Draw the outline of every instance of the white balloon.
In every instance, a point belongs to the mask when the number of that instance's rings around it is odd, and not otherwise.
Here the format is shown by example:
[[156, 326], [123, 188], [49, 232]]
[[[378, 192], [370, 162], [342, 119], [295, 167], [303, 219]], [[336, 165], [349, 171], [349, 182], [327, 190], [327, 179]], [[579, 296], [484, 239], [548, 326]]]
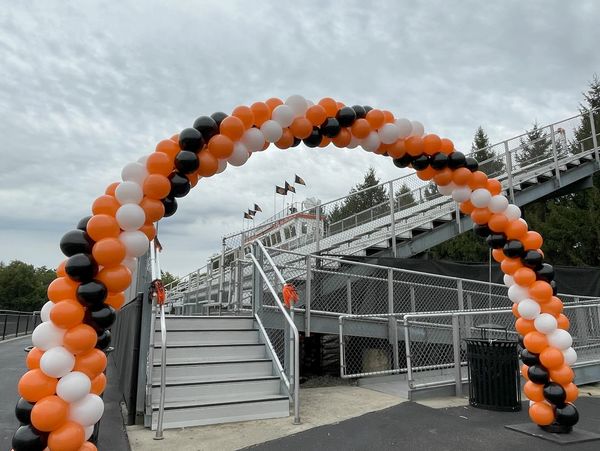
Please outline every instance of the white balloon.
[[491, 194], [486, 188], [480, 188], [473, 191], [471, 197], [471, 202], [475, 207], [479, 208], [483, 208], [487, 207], [491, 199]]
[[519, 207], [513, 204], [509, 204], [504, 212], [505, 215], [509, 220], [510, 221], [518, 219], [521, 217], [521, 211]]
[[273, 120], [267, 120], [261, 125], [260, 130], [264, 136], [265, 140], [271, 143], [277, 142], [282, 136], [283, 132], [282, 126], [277, 122]]
[[121, 172], [121, 177], [123, 181], [131, 181], [136, 183], [141, 186], [143, 185], [144, 179], [148, 176], [148, 172], [145, 166], [137, 162], [133, 162], [135, 163], [130, 163], [124, 166]]
[[90, 393], [91, 385], [91, 381], [87, 375], [82, 372], [77, 371], [73, 371], [62, 377], [58, 382], [56, 390], [57, 395], [64, 400], [70, 403], [80, 400]]
[[524, 299], [518, 303], [518, 311], [522, 318], [531, 320], [536, 318], [540, 313], [541, 309], [539, 304], [535, 301], [531, 299]]
[[87, 394], [85, 397], [75, 402], [71, 403], [69, 411], [69, 419], [78, 423], [84, 426], [89, 426], [93, 425], [100, 420], [104, 411], [104, 404], [101, 398], [94, 394]]
[[121, 232], [119, 237], [120, 241], [124, 244], [126, 248], [126, 252], [127, 256], [134, 257], [139, 257], [145, 254], [148, 249], [149, 241], [146, 235], [142, 231], [136, 230], [138, 231], [127, 231]]
[[551, 333], [547, 335], [549, 345], [557, 348], [561, 350], [566, 350], [572, 346], [572, 338], [569, 332], [565, 330], [561, 329], [556, 329]]
[[233, 166], [237, 167], [243, 165], [249, 159], [249, 154], [248, 150], [244, 144], [238, 141], [234, 143], [234, 149], [232, 155], [226, 161]]
[[40, 316], [42, 321], [44, 322], [49, 321], [50, 317], [50, 313], [55, 304], [55, 303], [51, 301], [47, 301], [42, 308], [40, 312]]
[[282, 127], [287, 127], [292, 124], [295, 117], [295, 113], [293, 109], [289, 106], [284, 104], [285, 105], [280, 105], [275, 108], [272, 113], [272, 120], [278, 123]]
[[565, 359], [565, 362], [569, 365], [573, 365], [577, 360], [577, 354], [575, 350], [571, 347], [567, 349], [562, 351]]
[[286, 99], [285, 104], [289, 106], [293, 111], [296, 117], [303, 116], [308, 108], [308, 102], [303, 96], [299, 95], [292, 95]]
[[438, 191], [443, 195], [451, 195], [453, 192], [457, 187], [454, 183], [455, 182], [450, 182], [449, 184], [445, 185], [439, 185], [438, 187]]
[[115, 216], [118, 223], [121, 229], [128, 231], [133, 230], [137, 230], [144, 225], [146, 218], [144, 210], [138, 205], [133, 203], [129, 203], [121, 206], [117, 211]]
[[351, 138], [351, 140], [347, 147], [349, 149], [353, 149], [360, 145], [361, 141], [361, 140], [352, 135]]
[[412, 129], [411, 136], [423, 136], [424, 134], [424, 127], [422, 123], [418, 121], [411, 121]]
[[471, 190], [469, 187], [465, 186], [458, 186], [453, 190], [452, 194], [452, 198], [457, 202], [464, 202], [469, 199], [471, 194]]
[[515, 285], [510, 286], [508, 290], [508, 296], [511, 301], [515, 303], [519, 303], [528, 297], [528, 289], [517, 284], [513, 284]]
[[505, 196], [501, 195], [493, 195], [488, 205], [489, 210], [495, 213], [501, 213], [505, 211], [508, 206], [509, 202]]
[[547, 313], [542, 313], [535, 319], [534, 324], [536, 330], [542, 333], [547, 334], [551, 333], [557, 329], [557, 322], [556, 318], [552, 315]]
[[505, 286], [510, 287], [516, 284], [515, 283], [513, 276], [506, 274], [503, 277], [503, 281], [505, 285]]
[[120, 183], [117, 187], [115, 192], [115, 196], [118, 201], [122, 205], [129, 203], [139, 204], [143, 197], [143, 192], [141, 186], [137, 183], [130, 181], [125, 181]]
[[133, 274], [137, 269], [137, 262], [138, 262], [137, 258], [133, 257], [125, 257], [125, 259], [120, 263], [122, 264], [128, 268], [132, 273]]
[[385, 144], [391, 144], [398, 140], [400, 136], [400, 131], [398, 127], [394, 124], [390, 123], [385, 123], [378, 131], [379, 137], [381, 142]]
[[254, 128], [250, 128], [244, 132], [241, 141], [247, 148], [251, 152], [261, 151], [263, 149], [265, 142], [265, 137], [260, 129]]
[[364, 148], [363, 149], [370, 152], [374, 152], [378, 149], [380, 145], [380, 141], [378, 133], [374, 131], [371, 131], [368, 136], [364, 139], [362, 140], [362, 144], [360, 145]]
[[413, 128], [412, 122], [405, 118], [400, 118], [395, 120], [395, 124], [399, 131], [399, 137], [404, 138], [410, 136], [412, 132]]
[[94, 431], [94, 425], [92, 425], [84, 427], [84, 432], [85, 434], [83, 439], [87, 441], [90, 438]]
[[34, 346], [44, 351], [57, 346], [62, 346], [64, 334], [67, 330], [59, 328], [51, 321], [47, 321], [38, 325], [34, 330], [32, 334], [32, 342]]
[[48, 376], [57, 378], [61, 378], [71, 372], [75, 364], [75, 356], [65, 348], [61, 346], [57, 346], [52, 348], [51, 348], [44, 352], [40, 360], [40, 369]]
[[227, 160], [218, 159], [218, 168], [217, 173], [222, 173], [227, 167]]

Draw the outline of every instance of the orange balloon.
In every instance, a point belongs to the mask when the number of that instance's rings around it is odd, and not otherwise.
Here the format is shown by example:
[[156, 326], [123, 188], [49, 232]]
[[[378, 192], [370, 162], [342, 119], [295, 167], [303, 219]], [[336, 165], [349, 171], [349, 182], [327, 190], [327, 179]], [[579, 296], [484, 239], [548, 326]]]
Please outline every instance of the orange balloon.
[[348, 146], [350, 144], [352, 136], [350, 132], [347, 128], [342, 128], [341, 127], [340, 132], [337, 136], [332, 139], [333, 144], [337, 147], [340, 148], [344, 148]]
[[372, 109], [367, 113], [365, 118], [369, 123], [372, 129], [378, 129], [384, 125], [385, 121], [385, 117], [384, 113], [380, 110], [376, 109]]
[[561, 313], [560, 313], [557, 318], [558, 328], [565, 330], [568, 330], [570, 326], [570, 322], [568, 318], [568, 317]]
[[417, 171], [417, 176], [422, 180], [427, 181], [432, 179], [436, 174], [436, 170], [434, 169], [430, 166], [420, 171]]
[[441, 151], [442, 146], [442, 142], [439, 136], [434, 134], [429, 134], [423, 137], [424, 152], [429, 155], [433, 155]]
[[549, 369], [557, 369], [564, 365], [564, 355], [559, 349], [549, 346], [540, 353], [539, 358], [542, 365]]
[[498, 180], [494, 179], [489, 179], [487, 183], [487, 189], [489, 190], [492, 195], [497, 195], [501, 193], [502, 189], [501, 183]]
[[495, 261], [499, 263], [501, 263], [506, 257], [502, 249], [493, 249], [492, 252], [492, 256]]
[[93, 393], [97, 395], [101, 395], [104, 391], [106, 387], [107, 381], [107, 379], [103, 372], [98, 375], [92, 381], [91, 389], [91, 393]]
[[389, 148], [388, 153], [390, 157], [395, 158], [400, 158], [406, 154], [405, 140], [401, 139], [399, 139]]
[[548, 347], [548, 341], [545, 335], [537, 331], [533, 331], [525, 335], [523, 340], [524, 344], [528, 351], [533, 353], [540, 354], [544, 349]]
[[47, 295], [49, 300], [55, 302], [59, 302], [66, 299], [76, 299], [76, 291], [79, 284], [67, 277], [60, 277], [53, 280], [49, 285], [47, 291]]
[[116, 188], [119, 186], [120, 182], [114, 182], [110, 184], [106, 187], [105, 193], [107, 195], [115, 196]]
[[173, 159], [166, 154], [162, 152], [154, 152], [147, 157], [146, 163], [146, 167], [149, 174], [157, 174], [162, 175], [166, 177], [170, 175], [174, 168]]
[[523, 267], [521, 260], [518, 258], [506, 258], [502, 261], [501, 266], [501, 268], [504, 273], [509, 275], [513, 275], [516, 271], [522, 267]]
[[98, 264], [107, 267], [115, 266], [121, 263], [126, 256], [126, 249], [122, 242], [117, 238], [104, 238], [95, 243], [92, 249], [92, 255]]
[[168, 139], [159, 142], [156, 146], [155, 151], [163, 153], [167, 155], [171, 161], [174, 161], [175, 157], [181, 150], [179, 146], [178, 142]]
[[351, 128], [352, 133], [356, 138], [363, 139], [367, 137], [371, 131], [371, 128], [367, 120], [366, 119], [357, 119], [352, 125]]
[[80, 324], [71, 328], [66, 331], [63, 340], [63, 346], [74, 354], [78, 355], [89, 351], [95, 347], [97, 340], [97, 335], [94, 329], [90, 326], [86, 324]]
[[104, 268], [97, 274], [96, 279], [104, 283], [106, 286], [109, 292], [121, 292], [128, 288], [131, 283], [132, 276], [130, 271], [125, 265], [119, 265], [117, 266]]
[[548, 404], [544, 402], [537, 402], [529, 407], [529, 415], [532, 421], [538, 425], [543, 426], [549, 425], [553, 423], [554, 419], [554, 411], [552, 407]]
[[503, 232], [508, 224], [508, 218], [503, 214], [499, 213], [495, 213], [491, 215], [491, 216], [488, 222], [488, 227], [493, 231], [497, 233]]
[[[233, 152], [234, 145], [232, 139], [227, 136], [222, 134], [218, 134], [211, 138], [208, 144], [208, 150], [211, 154], [217, 158], [221, 159], [225, 159], [231, 156]], [[240, 124], [237, 124], [242, 127], [243, 131], [243, 125], [239, 119], [235, 118]], [[202, 169], [202, 165], [200, 163], [200, 170]], [[202, 173], [199, 171], [200, 175]], [[223, 123], [220, 125], [223, 126]]]
[[578, 396], [579, 391], [577, 386], [573, 383], [572, 382], [568, 384], [566, 384], [563, 388], [566, 393], [566, 402], [572, 402], [576, 400]]
[[51, 432], [61, 427], [68, 420], [69, 404], [59, 397], [55, 395], [50, 395], [36, 402], [31, 411], [31, 424], [37, 429], [44, 432]]
[[175, 133], [177, 134], [173, 134], [169, 139], [174, 142], [177, 143], [179, 142], [179, 133]]
[[163, 218], [165, 211], [164, 205], [161, 201], [147, 197], [144, 197], [140, 204], [144, 211], [146, 216], [146, 221], [152, 223], [156, 222]]
[[50, 318], [55, 325], [64, 329], [69, 329], [83, 322], [85, 313], [85, 309], [78, 301], [71, 299], [67, 299], [55, 305], [50, 313]]
[[487, 223], [491, 217], [491, 212], [486, 208], [474, 208], [474, 209], [471, 214], [471, 218], [473, 222], [480, 225], [487, 224]]
[[114, 237], [115, 238], [119, 237], [121, 231], [118, 223], [115, 217], [104, 214], [98, 214], [100, 215], [95, 215], [90, 218], [87, 224], [86, 230], [89, 235], [94, 241], [98, 241], [104, 238]]
[[523, 237], [527, 233], [528, 227], [522, 220], [518, 219], [510, 222], [506, 228], [505, 233], [508, 239], [519, 239]]
[[244, 106], [238, 106], [232, 111], [232, 116], [239, 118], [242, 122], [245, 129], [251, 128], [255, 120], [254, 115], [250, 107]]
[[[331, 139], [325, 136], [322, 136], [321, 141], [321, 142], [318, 147], [322, 148], [326, 147], [331, 143]], [[377, 153], [377, 150], [374, 152]]]
[[393, 123], [395, 122], [395, 118], [392, 112], [391, 112], [387, 110], [383, 110], [383, 112], [385, 120], [384, 122], [387, 123]]
[[304, 117], [296, 117], [292, 123], [289, 127], [294, 137], [301, 139], [304, 139], [308, 137], [312, 134], [313, 129], [313, 125], [310, 120]]
[[84, 443], [85, 439], [85, 432], [83, 426], [73, 421], [67, 421], [58, 429], [51, 432], [48, 437], [48, 447], [53, 451], [78, 451]]
[[537, 232], [533, 231], [528, 231], [525, 235], [521, 240], [524, 246], [525, 250], [534, 250], [542, 247], [543, 239], [541, 235]]
[[145, 223], [139, 230], [143, 232], [148, 238], [150, 241], [153, 240], [156, 235], [156, 230], [153, 224], [149, 223], [151, 224]]
[[486, 188], [487, 186], [488, 178], [486, 174], [484, 172], [480, 171], [476, 171], [472, 173], [472, 177], [469, 181], [469, 187], [473, 190], [481, 188]]
[[[328, 97], [321, 99], [318, 103], [318, 105], [322, 106], [325, 110], [327, 116], [330, 117], [335, 117], [337, 113], [338, 109], [338, 107], [337, 102], [333, 99]], [[320, 124], [314, 124], [317, 125], [322, 125]]]
[[528, 373], [528, 369], [529, 367], [527, 365], [523, 364], [520, 371], [522, 376], [525, 380], [529, 381]]
[[266, 103], [262, 102], [254, 102], [250, 107], [254, 117], [254, 123], [258, 128], [265, 122], [270, 119], [271, 115], [271, 111], [269, 107]]
[[545, 302], [549, 301], [552, 297], [552, 287], [547, 282], [539, 280], [533, 283], [529, 288], [529, 293], [532, 298], [541, 302]]
[[567, 365], [563, 365], [553, 369], [549, 369], [549, 372], [551, 380], [564, 386], [569, 384], [573, 382], [575, 376], [573, 370]]
[[327, 118], [327, 114], [325, 108], [320, 105], [313, 105], [308, 108], [306, 112], [306, 118], [310, 121], [313, 126], [319, 126], [324, 123]]
[[[191, 188], [195, 187], [197, 184], [199, 180], [199, 177], [196, 171], [193, 173], [187, 174], [185, 175], [188, 179], [190, 183]], [[153, 222], [155, 221], [151, 221], [149, 222]], [[148, 222], [148, 217], [147, 220]]]
[[535, 332], [536, 331], [533, 320], [529, 320], [522, 318], [518, 318], [515, 323], [515, 328], [520, 335], [525, 336], [529, 333], [531, 332]]
[[27, 354], [26, 360], [26, 364], [27, 368], [31, 370], [39, 368], [40, 364], [40, 360], [44, 352], [40, 349], [34, 346]]
[[97, 451], [97, 448], [93, 443], [89, 442], [85, 442], [79, 449], [78, 451]]
[[529, 400], [537, 402], [544, 400], [544, 392], [543, 394], [544, 385], [540, 384], [533, 383], [532, 381], [527, 381], [524, 385], [523, 390]]
[[[283, 101], [281, 99], [275, 98], [271, 98], [265, 101], [266, 104], [269, 108], [271, 113], [277, 106], [284, 104], [283, 103]], [[271, 114], [270, 113], [269, 116], [269, 120], [271, 116]]]
[[118, 209], [120, 205], [114, 196], [105, 194], [99, 197], [93, 202], [92, 209], [92, 213], [95, 215], [104, 214], [112, 216], [115, 216]]
[[470, 170], [466, 168], [462, 167], [462, 168], [455, 169], [453, 172], [453, 180], [455, 184], [459, 185], [459, 186], [468, 184], [468, 182], [472, 176], [472, 174]]
[[56, 270], [56, 273], [57, 277], [63, 277], [67, 276], [65, 268], [66, 262], [67, 260], [65, 259], [59, 264]]
[[18, 385], [18, 394], [29, 402], [36, 402], [45, 397], [50, 396], [55, 394], [56, 387], [58, 380], [55, 378], [50, 377], [45, 374], [38, 368], [27, 371], [20, 379]]
[[541, 313], [548, 313], [557, 316], [562, 313], [564, 307], [562, 301], [556, 297], [554, 295], [550, 300], [541, 304]]
[[[283, 128], [283, 130], [282, 137], [275, 143], [276, 147], [280, 148], [281, 149], [286, 149], [291, 147], [294, 141], [294, 136], [290, 129], [288, 128]], [[312, 131], [312, 126], [311, 129]]]
[[342, 102], [338, 102], [340, 101], [336, 102], [337, 111], [338, 110], [342, 109], [341, 108], [345, 107], [345, 104]]
[[[221, 122], [219, 130], [221, 135], [228, 137], [231, 141], [236, 141], [240, 140], [245, 130], [244, 123], [241, 119], [235, 116], [228, 116]], [[210, 140], [209, 142], [209, 151], [211, 151]], [[219, 156], [216, 153], [215, 156]], [[214, 150], [212, 153], [214, 154]]]
[[106, 367], [107, 363], [106, 355], [98, 349], [95, 348], [87, 352], [77, 355], [73, 371], [80, 371], [87, 375], [92, 380], [102, 373]]
[[105, 302], [106, 305], [109, 305], [118, 310], [124, 305], [125, 301], [125, 296], [123, 292], [119, 292], [121, 293], [109, 293]]
[[203, 177], [210, 177], [216, 174], [218, 170], [218, 160], [214, 155], [207, 151], [202, 151], [198, 154], [199, 164], [198, 174]]
[[536, 275], [534, 271], [529, 268], [524, 267], [517, 269], [513, 275], [514, 280], [517, 284], [522, 286], [527, 287], [533, 284], [536, 280]]
[[472, 203], [468, 200], [463, 202], [462, 202], [459, 207], [459, 209], [463, 214], [470, 215], [474, 209], [475, 208]]
[[153, 199], [159, 200], [167, 197], [171, 189], [171, 186], [168, 178], [162, 175], [158, 174], [149, 174], [145, 179], [143, 183], [143, 192], [146, 197]]
[[[439, 186], [443, 186], [447, 185], [451, 182], [452, 182], [453, 175], [453, 171], [449, 168], [445, 168], [441, 170], [434, 177], [434, 179], [435, 183]], [[400, 157], [404, 155], [403, 153]]]
[[422, 138], [417, 136], [411, 136], [405, 139], [405, 143], [406, 149], [408, 154], [415, 157], [421, 155], [424, 151], [424, 147]]
[[442, 138], [441, 141], [441, 152], [448, 155], [454, 151], [454, 145], [452, 141], [446, 138]]
[[521, 316], [519, 312], [518, 311], [518, 304], [514, 303], [513, 304], [511, 308], [513, 314], [516, 318], [520, 318]]
[[265, 141], [265, 144], [264, 142], [262, 150], [266, 150], [269, 146], [271, 144], [267, 141]]

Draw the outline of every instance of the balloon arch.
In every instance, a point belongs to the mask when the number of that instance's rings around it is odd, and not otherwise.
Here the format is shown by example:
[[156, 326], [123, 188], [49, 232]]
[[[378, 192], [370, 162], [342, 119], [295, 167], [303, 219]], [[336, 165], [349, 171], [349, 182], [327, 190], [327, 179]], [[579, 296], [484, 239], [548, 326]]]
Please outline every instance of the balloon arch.
[[156, 233], [154, 223], [177, 212], [177, 199], [184, 196], [204, 177], [210, 177], [223, 171], [227, 165], [242, 166], [254, 152], [264, 151], [271, 143], [284, 150], [302, 142], [309, 147], [357, 147], [390, 158], [397, 167], [413, 167], [422, 181], [433, 180], [442, 194], [450, 196], [460, 204], [460, 211], [472, 217], [475, 232], [486, 239], [502, 269], [521, 341], [522, 376], [527, 380], [523, 389], [530, 400], [529, 415], [539, 426], [552, 426], [569, 430], [579, 419], [572, 402], [579, 396], [571, 366], [576, 360], [567, 317], [562, 314], [563, 304], [556, 294], [552, 267], [543, 262], [542, 238], [537, 232], [529, 231], [519, 208], [503, 196], [500, 182], [479, 171], [477, 161], [455, 150], [452, 141], [426, 133], [419, 122], [395, 118], [391, 112], [364, 106], [350, 107], [327, 97], [314, 104], [300, 96], [292, 96], [284, 102], [275, 98], [234, 109], [231, 115], [220, 113], [199, 117], [190, 128], [158, 143], [153, 153], [125, 166], [121, 172], [122, 182], [114, 182], [92, 204], [92, 216], [83, 219], [61, 238], [60, 247], [67, 258], [58, 266], [56, 279], [48, 287], [48, 300], [41, 312], [43, 322], [33, 331], [33, 347], [26, 359], [28, 370], [19, 380], [16, 415], [21, 425], [15, 433], [12, 444], [14, 451], [49, 449], [55, 451], [95, 450], [96, 446], [88, 441], [105, 408], [101, 397], [106, 385], [105, 368], [108, 361], [104, 351], [109, 345], [111, 337], [109, 330], [125, 300], [124, 290], [130, 285], [137, 257], [144, 255]]

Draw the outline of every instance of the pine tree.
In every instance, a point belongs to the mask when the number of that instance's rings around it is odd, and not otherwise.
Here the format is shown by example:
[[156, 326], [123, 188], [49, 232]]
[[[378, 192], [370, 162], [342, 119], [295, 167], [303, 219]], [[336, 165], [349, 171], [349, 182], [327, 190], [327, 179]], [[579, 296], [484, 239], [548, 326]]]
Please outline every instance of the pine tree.
[[415, 199], [413, 194], [406, 184], [403, 184], [400, 189], [400, 190], [396, 192], [395, 196], [396, 208], [400, 210], [406, 209], [416, 205], [417, 203]]
[[532, 129], [526, 132], [525, 136], [520, 138], [521, 148], [516, 155], [516, 160], [522, 167], [534, 165], [552, 156], [552, 143], [547, 131], [539, 127], [538, 123], [535, 122]]
[[589, 116], [589, 110], [597, 110], [593, 113], [595, 129], [597, 136], [597, 141], [600, 142], [600, 113], [600, 79], [595, 75], [589, 87], [588, 91], [583, 93], [585, 102], [581, 104], [579, 110], [582, 115], [581, 123], [574, 133], [576, 139], [571, 144], [571, 153], [578, 153], [582, 151], [592, 150], [593, 146], [591, 123]]
[[495, 154], [491, 147], [489, 139], [487, 135], [480, 125], [475, 133], [471, 149], [472, 151], [472, 155], [480, 164], [478, 169], [490, 176], [496, 176], [504, 171], [504, 163], [503, 158]]

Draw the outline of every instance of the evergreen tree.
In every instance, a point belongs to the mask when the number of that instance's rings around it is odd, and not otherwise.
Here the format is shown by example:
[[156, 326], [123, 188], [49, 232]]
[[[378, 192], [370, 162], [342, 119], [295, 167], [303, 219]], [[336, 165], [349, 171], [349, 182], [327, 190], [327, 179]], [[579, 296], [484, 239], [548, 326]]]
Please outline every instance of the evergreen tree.
[[406, 209], [416, 205], [417, 203], [415, 199], [413, 194], [406, 184], [403, 184], [400, 189], [395, 195], [396, 207], [399, 211], [400, 210]]
[[525, 136], [520, 138], [521, 148], [516, 155], [516, 161], [522, 166], [528, 166], [533, 165], [552, 156], [552, 144], [551, 139], [546, 130], [539, 128], [538, 122], [535, 122], [532, 129], [526, 132]]
[[480, 263], [487, 262], [489, 257], [489, 249], [487, 243], [473, 232], [469, 231], [432, 248], [428, 252], [431, 257], [435, 259], [442, 259], [460, 262], [469, 262], [473, 263], [478, 262]]
[[46, 301], [46, 293], [48, 285], [56, 276], [55, 272], [45, 267], [36, 268], [32, 265], [16, 260], [11, 262], [7, 265], [0, 262], [0, 309], [28, 311], [39, 310]]
[[170, 273], [171, 272], [161, 270], [161, 280], [164, 286], [168, 285], [169, 284], [178, 279], [178, 277]]
[[[600, 79], [595, 75], [589, 87], [588, 91], [583, 93], [585, 102], [580, 105], [579, 111], [583, 115], [581, 123], [574, 133], [576, 139], [570, 145], [572, 153], [579, 153], [582, 151], [592, 150], [593, 146], [591, 123], [589, 115], [589, 110], [596, 110], [593, 114], [596, 134], [600, 135]], [[600, 137], [599, 135], [597, 141], [600, 142]]]
[[504, 162], [502, 158], [498, 157], [492, 149], [489, 139], [487, 135], [480, 125], [475, 133], [471, 149], [472, 151], [472, 155], [480, 164], [478, 169], [490, 176], [496, 176], [504, 171]]

